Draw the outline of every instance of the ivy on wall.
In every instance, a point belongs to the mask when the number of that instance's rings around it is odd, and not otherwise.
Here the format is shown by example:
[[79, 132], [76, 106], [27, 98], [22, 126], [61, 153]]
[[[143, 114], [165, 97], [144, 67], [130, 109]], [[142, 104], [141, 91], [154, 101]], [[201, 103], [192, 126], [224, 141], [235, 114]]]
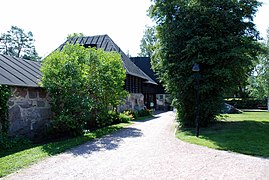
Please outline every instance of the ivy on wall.
[[10, 88], [8, 86], [4, 85], [0, 85], [0, 133], [7, 133], [8, 129], [8, 107], [7, 103], [9, 98], [11, 94]]

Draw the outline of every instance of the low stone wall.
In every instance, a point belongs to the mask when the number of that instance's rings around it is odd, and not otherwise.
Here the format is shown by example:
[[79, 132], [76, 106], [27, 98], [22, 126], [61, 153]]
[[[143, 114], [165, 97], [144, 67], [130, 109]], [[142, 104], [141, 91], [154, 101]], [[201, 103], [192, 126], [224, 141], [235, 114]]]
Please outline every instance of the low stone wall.
[[11, 97], [8, 102], [9, 108], [9, 135], [14, 136], [21, 135], [31, 138], [29, 139], [34, 139], [38, 138], [43, 135], [48, 125], [49, 121], [51, 117], [51, 113], [48, 95], [44, 89], [40, 88], [15, 87], [14, 87], [11, 88], [12, 93]]
[[[50, 99], [48, 95], [44, 89], [40, 88], [18, 87], [12, 87], [11, 89], [12, 93], [11, 97], [8, 102], [9, 110], [9, 132], [8, 132], [10, 136], [25, 136], [31, 139], [37, 139], [43, 136], [49, 124], [49, 119], [50, 121], [52, 115], [50, 105], [49, 103]], [[126, 99], [125, 104], [119, 107], [118, 110], [121, 111], [133, 109], [134, 110], [140, 110], [145, 107], [144, 102], [144, 95], [140, 93], [131, 93]]]
[[123, 105], [119, 107], [118, 106], [118, 111], [123, 112], [121, 111], [128, 110], [140, 110], [144, 108], [145, 107], [144, 102], [144, 95], [141, 93], [130, 93], [126, 99], [124, 105]]

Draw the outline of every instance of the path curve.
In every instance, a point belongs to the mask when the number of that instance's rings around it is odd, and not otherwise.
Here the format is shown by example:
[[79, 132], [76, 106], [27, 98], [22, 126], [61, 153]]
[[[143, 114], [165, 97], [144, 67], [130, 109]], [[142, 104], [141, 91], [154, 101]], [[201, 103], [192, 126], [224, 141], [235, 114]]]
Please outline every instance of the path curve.
[[38, 180], [47, 179], [138, 179], [232, 179], [262, 179], [269, 180], [269, 159], [258, 158], [245, 155], [210, 149], [205, 147], [189, 144], [176, 139], [174, 135], [174, 112], [167, 112], [156, 115], [156, 118], [145, 122], [138, 122], [125, 129], [91, 142], [84, 144], [59, 155], [48, 158], [28, 168], [13, 174], [5, 178], [10, 180], [14, 179], [27, 180], [34, 179]]

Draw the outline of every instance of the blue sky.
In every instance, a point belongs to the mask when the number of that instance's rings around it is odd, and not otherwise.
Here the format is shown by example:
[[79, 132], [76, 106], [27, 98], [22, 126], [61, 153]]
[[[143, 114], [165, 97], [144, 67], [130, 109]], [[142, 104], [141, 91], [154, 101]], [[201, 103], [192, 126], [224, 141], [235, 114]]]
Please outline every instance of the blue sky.
[[[76, 32], [81, 32], [86, 35], [95, 35], [108, 34], [121, 49], [125, 52], [129, 51], [130, 55], [135, 56], [140, 52], [140, 42], [146, 25], [152, 25], [153, 23], [147, 15], [147, 10], [151, 3], [151, 0], [75, 0], [48, 0], [44, 1], [30, 0], [1, 0], [0, 21], [0, 32], [3, 33], [10, 29], [11, 25], [15, 25], [27, 31], [32, 31], [36, 41], [35, 44], [38, 52], [40, 56], [45, 56], [57, 48], [60, 44], [64, 42], [67, 35]], [[269, 26], [269, 0], [263, 0], [264, 6], [260, 8], [255, 19], [256, 26], [264, 38], [266, 34], [266, 30]]]

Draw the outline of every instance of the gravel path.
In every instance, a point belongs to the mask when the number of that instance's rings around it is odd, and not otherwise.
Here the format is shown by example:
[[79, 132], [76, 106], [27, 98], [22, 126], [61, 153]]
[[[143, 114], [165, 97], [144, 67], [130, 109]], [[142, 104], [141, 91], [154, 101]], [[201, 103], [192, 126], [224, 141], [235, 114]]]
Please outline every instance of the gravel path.
[[157, 115], [155, 119], [144, 122], [138, 122], [126, 129], [92, 142], [87, 143], [57, 156], [50, 157], [45, 160], [30, 167], [5, 178], [6, 179], [27, 180], [34, 179], [38, 180], [45, 179], [127, 179], [223, 179], [269, 179], [269, 159], [258, 158], [229, 152], [215, 150], [186, 143], [179, 140], [174, 137], [174, 116], [173, 112], [167, 112]]

